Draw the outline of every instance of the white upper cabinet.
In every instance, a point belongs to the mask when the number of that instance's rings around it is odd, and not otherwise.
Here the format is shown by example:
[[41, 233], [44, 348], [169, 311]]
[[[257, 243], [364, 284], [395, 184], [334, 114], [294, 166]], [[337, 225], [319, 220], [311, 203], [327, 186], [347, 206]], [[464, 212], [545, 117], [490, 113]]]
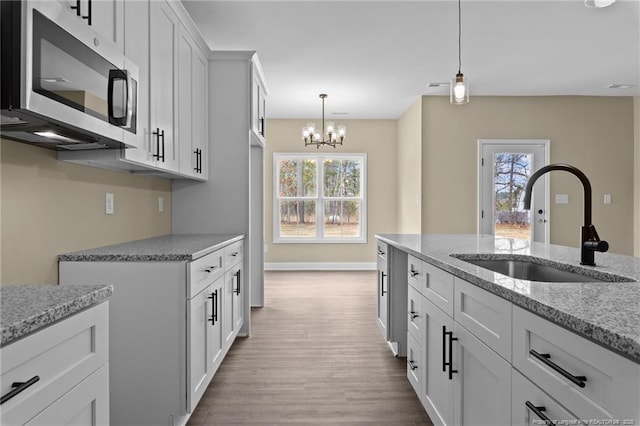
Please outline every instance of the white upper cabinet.
[[124, 49], [124, 10], [125, 2], [121, 0], [58, 0], [71, 13], [75, 15], [93, 29], [99, 35], [112, 42], [122, 50]]
[[177, 50], [180, 27], [178, 17], [167, 2], [163, 1], [151, 2], [150, 29], [150, 42], [149, 46], [150, 58], [150, 120], [152, 157], [156, 160], [156, 167], [178, 172], [179, 166], [179, 152], [177, 144], [176, 132], [178, 88], [177, 81], [178, 68], [177, 64], [178, 58]]
[[265, 119], [266, 99], [267, 95], [266, 86], [264, 81], [260, 63], [256, 60], [254, 60], [252, 66], [252, 80], [251, 95], [252, 99], [251, 106], [251, 129], [253, 134], [257, 139], [259, 145], [264, 145], [266, 135], [265, 132]]
[[207, 111], [207, 84], [208, 62], [197, 45], [195, 40], [186, 29], [182, 28], [179, 35], [178, 50], [178, 127], [177, 131], [179, 148], [179, 172], [197, 178], [207, 179], [208, 175], [208, 159], [207, 148], [208, 136], [206, 119]]

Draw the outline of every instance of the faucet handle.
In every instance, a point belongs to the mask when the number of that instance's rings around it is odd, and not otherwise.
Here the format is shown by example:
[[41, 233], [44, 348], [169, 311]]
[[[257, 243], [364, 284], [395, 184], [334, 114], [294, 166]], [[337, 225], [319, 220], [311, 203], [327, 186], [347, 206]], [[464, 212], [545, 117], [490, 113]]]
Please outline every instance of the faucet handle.
[[601, 252], [605, 252], [609, 249], [609, 245], [608, 242], [604, 241], [588, 241], [584, 242], [584, 248], [595, 251]]

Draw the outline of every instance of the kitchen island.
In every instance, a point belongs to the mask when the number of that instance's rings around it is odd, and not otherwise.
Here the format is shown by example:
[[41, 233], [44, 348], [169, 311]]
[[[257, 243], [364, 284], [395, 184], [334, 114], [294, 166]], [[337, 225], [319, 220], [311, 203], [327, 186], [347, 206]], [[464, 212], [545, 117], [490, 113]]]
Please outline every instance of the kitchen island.
[[[434, 424], [529, 424], [533, 421], [561, 420], [567, 421], [620, 422], [595, 424], [639, 424], [640, 415], [640, 258], [597, 252], [595, 268], [580, 265], [580, 250], [574, 248], [480, 235], [425, 235], [381, 234], [378, 238], [379, 323], [384, 322], [383, 332], [398, 350], [398, 355], [407, 355], [407, 376]], [[516, 278], [470, 263], [479, 260], [518, 260], [580, 274], [568, 282], [548, 282]]]

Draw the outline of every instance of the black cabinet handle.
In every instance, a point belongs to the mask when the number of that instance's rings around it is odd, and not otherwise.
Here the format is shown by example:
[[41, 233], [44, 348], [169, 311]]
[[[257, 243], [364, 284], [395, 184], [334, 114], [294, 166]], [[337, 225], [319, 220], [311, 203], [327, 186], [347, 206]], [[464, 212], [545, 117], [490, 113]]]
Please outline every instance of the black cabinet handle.
[[419, 275], [419, 272], [415, 271], [412, 265], [410, 272], [411, 277], [415, 277], [415, 276]]
[[240, 276], [241, 270], [238, 270], [234, 275], [236, 278], [236, 288], [234, 291], [234, 292], [236, 295], [240, 295]]
[[551, 357], [550, 354], [541, 354], [536, 351], [532, 349], [529, 352], [533, 357], [539, 360], [549, 367], [551, 368], [573, 383], [582, 388], [583, 388], [587, 385], [585, 383], [587, 380], [586, 376], [577, 376], [573, 375], [550, 360]]
[[218, 266], [210, 266], [208, 267], [204, 268], [205, 272], [210, 273], [218, 268]]
[[[452, 356], [453, 341], [457, 341], [458, 338], [453, 337], [453, 331], [446, 331], [446, 326], [443, 325], [443, 372], [445, 372], [448, 365], [449, 369], [448, 376], [449, 374], [449, 380], [453, 380], [453, 373], [458, 373], [458, 370], [454, 370], [452, 366], [452, 362], [453, 354]], [[448, 345], [449, 356], [447, 361], [446, 353], [447, 341], [447, 336], [449, 336]]]
[[92, 25], [92, 0], [87, 0], [88, 9], [88, 13], [86, 16], [82, 16], [83, 19], [87, 19], [89, 27], [90, 26]]
[[381, 296], [383, 296], [388, 292], [384, 290], [384, 278], [388, 275], [384, 273], [386, 272], [381, 271]]
[[377, 253], [382, 256], [385, 255], [385, 252], [379, 249], [378, 249]]
[[265, 136], [265, 132], [264, 125], [265, 119], [266, 118], [262, 117], [260, 119], [260, 130], [259, 128], [260, 135], [264, 137]]
[[418, 367], [413, 360], [408, 360], [408, 363], [412, 371], [417, 369]]
[[76, 15], [78, 16], [82, 15], [81, 14], [80, 8], [81, 0], [76, 0], [76, 5], [74, 6], [70, 6], [70, 7], [72, 10], [76, 10]]
[[13, 382], [11, 386], [13, 389], [6, 394], [2, 396], [0, 400], [0, 405], [11, 399], [31, 386], [40, 380], [40, 377], [36, 375], [27, 381], [25, 382]]
[[418, 315], [415, 311], [410, 311], [409, 313], [412, 319], [418, 318], [419, 317], [419, 313]]
[[237, 257], [239, 255], [239, 251], [235, 251], [237, 252], [234, 252], [230, 255], [233, 257]]
[[213, 326], [214, 325], [218, 319], [217, 304], [218, 306], [217, 300], [217, 296], [218, 290], [216, 289], [215, 291], [211, 293], [208, 297], [208, 299], [212, 300], [212, 314], [209, 318], [209, 320]]
[[525, 406], [530, 410], [536, 415], [539, 419], [544, 421], [546, 425], [551, 425], [555, 424], [546, 416], [541, 412], [546, 411], [546, 407], [542, 406], [536, 406], [532, 403], [530, 401], [526, 401]]

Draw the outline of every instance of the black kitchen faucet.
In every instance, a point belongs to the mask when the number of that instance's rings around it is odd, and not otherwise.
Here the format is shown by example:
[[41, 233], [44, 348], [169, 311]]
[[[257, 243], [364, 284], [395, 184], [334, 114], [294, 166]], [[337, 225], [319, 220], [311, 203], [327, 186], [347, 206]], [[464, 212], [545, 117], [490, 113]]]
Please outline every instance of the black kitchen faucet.
[[608, 250], [609, 246], [606, 241], [601, 241], [592, 222], [592, 198], [591, 185], [585, 174], [577, 168], [571, 165], [558, 163], [545, 166], [536, 171], [528, 180], [525, 191], [524, 204], [524, 209], [530, 210], [531, 204], [531, 195], [534, 184], [539, 177], [548, 172], [556, 170], [566, 171], [576, 176], [581, 182], [584, 189], [584, 224], [581, 229], [581, 264], [591, 266], [595, 266], [594, 255], [594, 251], [605, 252]]

